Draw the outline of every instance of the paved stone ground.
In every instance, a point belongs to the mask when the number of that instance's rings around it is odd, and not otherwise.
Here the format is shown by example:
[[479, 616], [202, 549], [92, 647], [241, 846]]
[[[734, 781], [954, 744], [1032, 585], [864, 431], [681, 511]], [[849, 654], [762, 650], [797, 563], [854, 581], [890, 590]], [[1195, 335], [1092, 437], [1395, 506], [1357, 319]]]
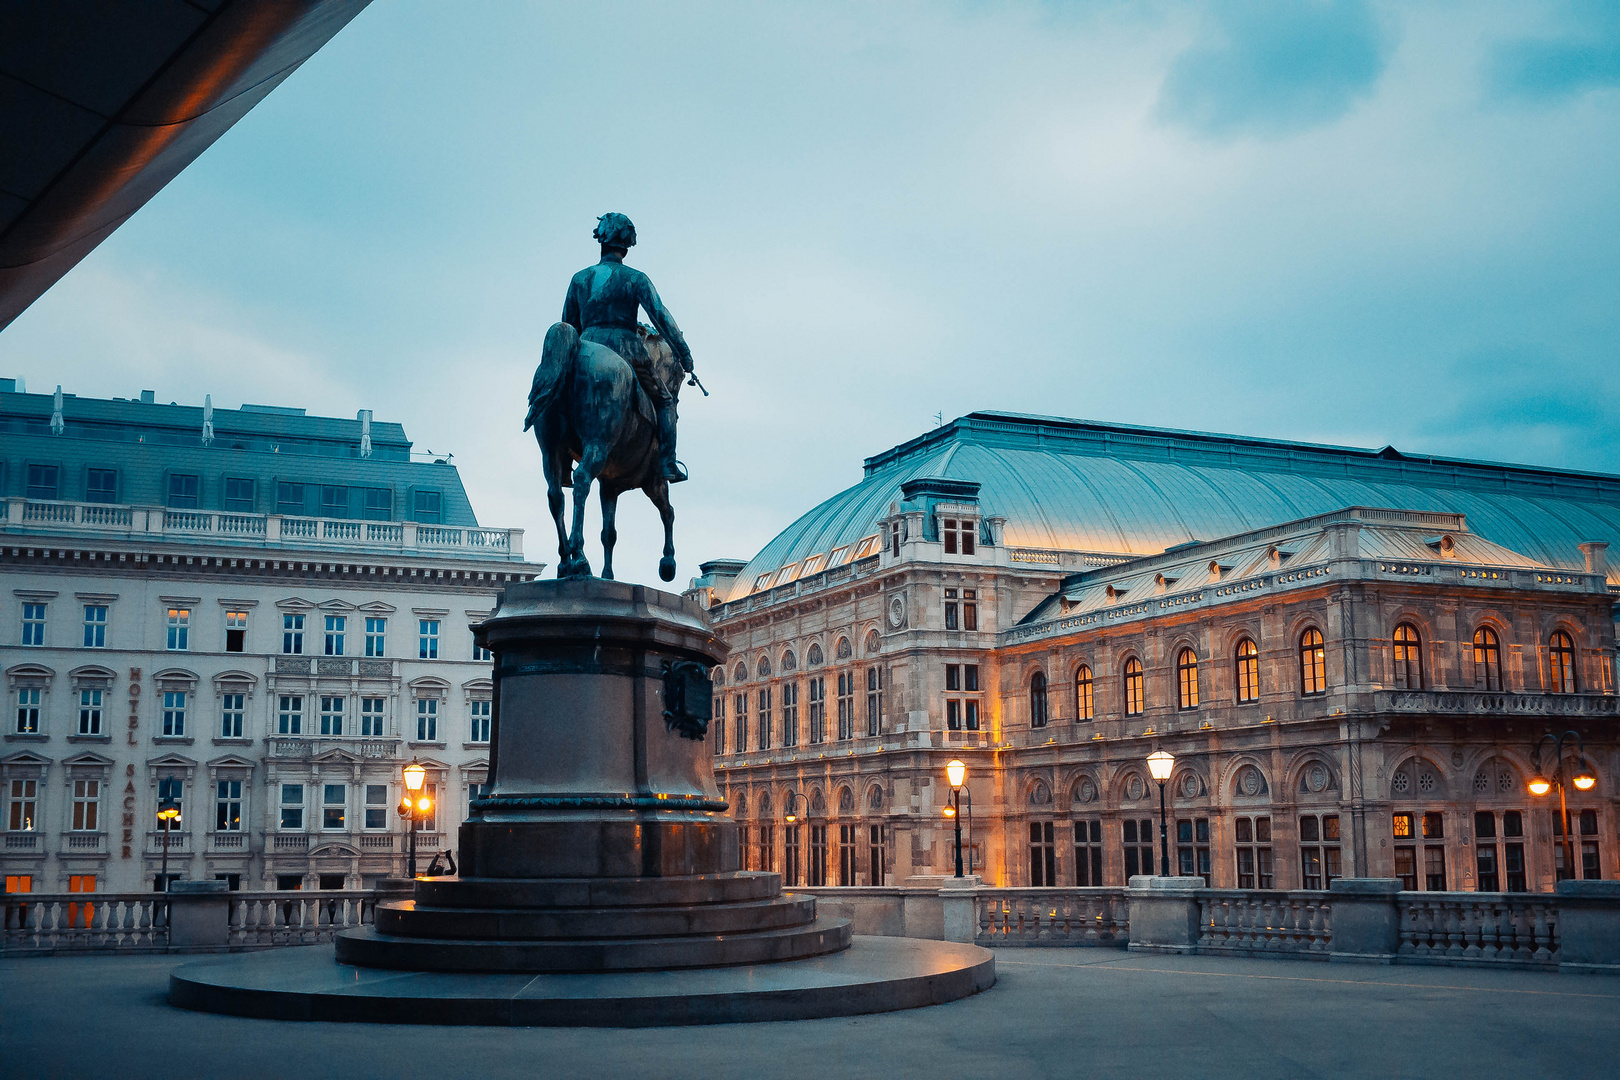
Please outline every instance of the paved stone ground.
[[1432, 967], [1366, 967], [1290, 961], [1130, 955], [1107, 949], [998, 950], [998, 986], [972, 999], [927, 1009], [848, 1019], [667, 1029], [512, 1029], [280, 1023], [189, 1013], [166, 1005], [167, 974], [185, 958], [91, 956], [0, 961], [0, 1075], [7, 1077], [425, 1077], [797, 1077], [801, 1076], [964, 1077], [1372, 1077], [1563, 1078], [1620, 1076], [1620, 978]]

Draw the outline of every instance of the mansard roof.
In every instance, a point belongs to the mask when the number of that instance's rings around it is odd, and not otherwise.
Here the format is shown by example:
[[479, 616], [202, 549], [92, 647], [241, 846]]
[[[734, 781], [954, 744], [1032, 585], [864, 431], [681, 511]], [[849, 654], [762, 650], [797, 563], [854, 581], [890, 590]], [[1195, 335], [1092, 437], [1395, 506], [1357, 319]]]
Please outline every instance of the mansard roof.
[[747, 595], [758, 575], [872, 535], [891, 504], [904, 501], [907, 482], [922, 478], [978, 483], [981, 512], [1004, 518], [1005, 545], [1147, 556], [1177, 545], [1230, 536], [1355, 505], [1463, 514], [1470, 533], [1551, 567], [1584, 569], [1579, 543], [1598, 539], [1620, 548], [1620, 476], [1409, 454], [1387, 447], [1377, 450], [1009, 413], [975, 412], [865, 460], [865, 479], [808, 511], [762, 549], [736, 579], [729, 600]]

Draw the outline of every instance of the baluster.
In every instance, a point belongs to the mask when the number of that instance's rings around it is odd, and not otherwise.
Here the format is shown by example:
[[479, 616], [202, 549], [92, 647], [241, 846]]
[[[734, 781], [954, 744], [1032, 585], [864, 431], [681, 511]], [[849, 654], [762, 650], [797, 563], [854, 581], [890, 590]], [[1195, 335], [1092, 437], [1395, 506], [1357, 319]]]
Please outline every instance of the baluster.
[[1559, 930], [1558, 914], [1555, 905], [1542, 905], [1545, 915], [1547, 925], [1549, 961], [1557, 961], [1561, 955], [1561, 936]]
[[1465, 904], [1463, 934], [1463, 954], [1465, 959], [1474, 960], [1486, 959], [1486, 936], [1489, 923], [1485, 905], [1477, 901], [1470, 901]]
[[1464, 924], [1465, 910], [1462, 902], [1446, 900], [1442, 901], [1446, 914], [1447, 938], [1446, 957], [1451, 958], [1461, 958], [1464, 954]]
[[1552, 928], [1547, 919], [1547, 911], [1545, 905], [1537, 903], [1531, 907], [1534, 914], [1534, 927], [1535, 947], [1533, 953], [1533, 960], [1544, 963], [1552, 960]]
[[1217, 898], [1212, 933], [1218, 947], [1229, 948], [1241, 941], [1241, 932], [1237, 930], [1238, 916], [1236, 903], [1230, 895], [1224, 895]]
[[1402, 905], [1398, 902], [1398, 907], [1405, 907], [1401, 912], [1401, 919], [1400, 942], [1398, 948], [1398, 955], [1407, 956], [1415, 956], [1417, 952], [1417, 926], [1418, 916], [1417, 905], [1413, 902], [1409, 901]]

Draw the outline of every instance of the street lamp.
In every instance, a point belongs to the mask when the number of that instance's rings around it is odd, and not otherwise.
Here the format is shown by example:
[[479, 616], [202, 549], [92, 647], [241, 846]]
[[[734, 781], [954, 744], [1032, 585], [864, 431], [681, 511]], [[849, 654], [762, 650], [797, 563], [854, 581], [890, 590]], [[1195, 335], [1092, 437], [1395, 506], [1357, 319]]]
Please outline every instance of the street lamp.
[[951, 808], [951, 816], [954, 820], [955, 842], [955, 878], [964, 878], [960, 805], [961, 790], [965, 782], [967, 767], [960, 759], [953, 759], [945, 766], [947, 779], [952, 789], [953, 802]]
[[410, 822], [408, 842], [408, 876], [413, 879], [417, 876], [416, 853], [416, 836], [420, 822], [432, 808], [432, 799], [423, 792], [426, 768], [414, 758], [403, 770], [403, 780], [407, 794], [401, 801], [398, 809], [401, 817]]
[[790, 792], [787, 796], [787, 801], [785, 807], [784, 820], [786, 824], [791, 825], [795, 824], [800, 820], [800, 816], [794, 810], [797, 801], [804, 801], [806, 814], [808, 813], [808, 804], [807, 797], [801, 792]]
[[1161, 873], [1165, 876], [1170, 876], [1170, 866], [1168, 856], [1167, 819], [1165, 796], [1165, 785], [1173, 770], [1174, 756], [1161, 748], [1147, 757], [1147, 763], [1151, 777], [1158, 783], [1160, 793], [1161, 843]]
[[[1569, 781], [1581, 792], [1589, 791], [1596, 785], [1596, 779], [1586, 767], [1583, 741], [1579, 733], [1571, 729], [1557, 736], [1548, 731], [1538, 741], [1533, 751], [1533, 765], [1536, 772], [1526, 786], [1534, 796], [1545, 796], [1555, 785], [1558, 789], [1560, 797], [1560, 824], [1563, 831], [1566, 865], [1571, 880], [1578, 878], [1572, 835], [1573, 831], [1567, 809], [1567, 798], [1564, 777], [1564, 750], [1566, 741], [1572, 741], [1577, 751], [1574, 774]], [[1542, 747], [1550, 741], [1555, 745], [1554, 767], [1550, 779], [1543, 771], [1540, 758]]]
[[[168, 893], [167, 867], [170, 833], [174, 822], [181, 818], [181, 805], [172, 798], [166, 798], [160, 802], [157, 815], [163, 825], [162, 859], [160, 872], [161, 892]], [[164, 906], [164, 926], [168, 925], [168, 910], [166, 900]]]

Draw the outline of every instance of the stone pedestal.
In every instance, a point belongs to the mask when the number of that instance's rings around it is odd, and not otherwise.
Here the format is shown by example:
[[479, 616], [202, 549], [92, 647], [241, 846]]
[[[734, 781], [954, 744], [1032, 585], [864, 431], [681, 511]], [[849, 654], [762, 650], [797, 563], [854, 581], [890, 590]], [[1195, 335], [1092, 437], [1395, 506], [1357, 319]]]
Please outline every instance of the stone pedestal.
[[1565, 880], [1556, 884], [1560, 939], [1559, 972], [1594, 974], [1620, 974], [1620, 880]]
[[1402, 881], [1392, 878], [1341, 878], [1330, 882], [1332, 931], [1331, 962], [1393, 964], [1399, 945], [1400, 919], [1396, 900]]
[[1129, 950], [1134, 951], [1173, 952], [1195, 952], [1199, 940], [1199, 904], [1195, 892], [1205, 887], [1201, 877], [1162, 877], [1141, 875], [1130, 877], [1127, 892], [1130, 931]]
[[225, 947], [228, 943], [230, 899], [227, 882], [216, 880], [171, 882], [166, 899], [168, 907], [168, 942], [171, 947], [205, 949]]

